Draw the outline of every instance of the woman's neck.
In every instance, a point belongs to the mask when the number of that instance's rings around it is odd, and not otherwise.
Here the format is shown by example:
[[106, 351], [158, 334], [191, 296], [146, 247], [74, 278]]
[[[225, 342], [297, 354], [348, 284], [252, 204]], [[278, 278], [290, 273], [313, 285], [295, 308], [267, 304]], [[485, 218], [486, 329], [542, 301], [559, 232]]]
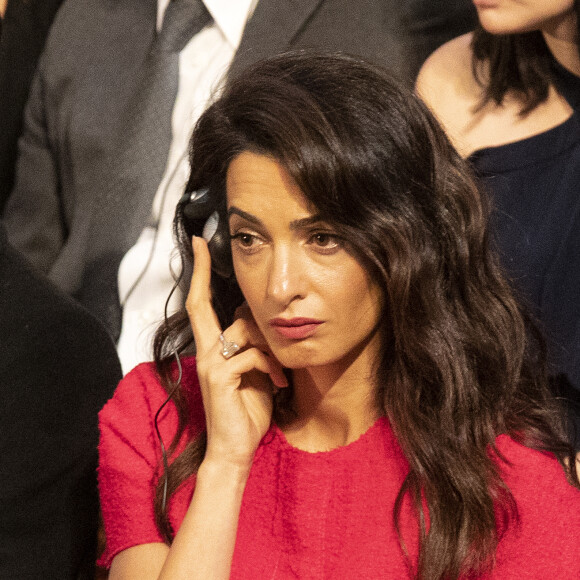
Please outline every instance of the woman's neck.
[[578, 76], [580, 76], [580, 57], [577, 18], [573, 12], [569, 17], [561, 20], [546, 30], [542, 32], [547, 45], [555, 59], [568, 70]]
[[298, 417], [287, 425], [281, 427], [286, 437], [293, 446], [310, 452], [323, 451], [346, 445], [359, 438], [374, 423], [381, 413], [377, 401], [373, 366], [368, 355], [363, 355], [349, 364], [343, 362], [321, 367], [294, 370], [293, 374], [294, 396], [293, 405]]

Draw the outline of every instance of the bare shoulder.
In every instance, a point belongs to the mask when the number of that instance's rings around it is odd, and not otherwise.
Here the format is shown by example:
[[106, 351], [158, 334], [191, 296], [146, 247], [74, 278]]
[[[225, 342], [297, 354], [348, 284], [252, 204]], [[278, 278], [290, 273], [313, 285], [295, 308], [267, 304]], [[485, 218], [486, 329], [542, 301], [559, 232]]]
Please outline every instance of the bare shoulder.
[[419, 95], [428, 103], [437, 103], [440, 89], [460, 95], [473, 90], [471, 63], [471, 46], [472, 32], [451, 40], [444, 44], [431, 54], [420, 69], [416, 83], [416, 89]]
[[473, 76], [472, 69], [471, 33], [450, 40], [434, 52], [426, 61], [420, 71], [416, 83], [416, 92], [429, 107], [443, 126], [458, 149], [462, 151], [461, 136], [473, 118], [473, 111], [481, 98], [481, 88]]
[[477, 80], [474, 75], [472, 63], [471, 34], [467, 34], [445, 44], [430, 56], [420, 71], [416, 84], [416, 91], [435, 115], [459, 153], [465, 157], [479, 149], [502, 146], [529, 138], [551, 129], [567, 120], [573, 112], [570, 107], [554, 88], [550, 87], [548, 98], [526, 115], [520, 114], [524, 104], [517, 94], [507, 93], [500, 104], [490, 101], [482, 106], [483, 88], [479, 81], [486, 82], [486, 77], [489, 73], [486, 63], [478, 63]]
[[568, 466], [562, 466], [553, 454], [526, 447], [505, 435], [501, 435], [495, 442], [500, 455], [505, 461], [500, 461], [499, 465], [506, 482], [516, 493], [529, 492], [529, 497], [536, 501], [541, 494], [545, 492], [551, 497], [559, 495], [573, 499], [576, 505], [580, 508], [580, 491], [569, 483], [566, 473]]

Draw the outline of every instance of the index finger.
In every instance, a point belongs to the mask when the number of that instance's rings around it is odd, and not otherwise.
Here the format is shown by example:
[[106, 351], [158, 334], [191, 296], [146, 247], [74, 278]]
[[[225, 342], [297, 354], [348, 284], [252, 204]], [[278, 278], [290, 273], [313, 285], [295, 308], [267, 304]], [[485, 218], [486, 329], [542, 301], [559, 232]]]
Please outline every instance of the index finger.
[[212, 307], [210, 282], [211, 278], [211, 258], [207, 244], [203, 238], [194, 236], [192, 240], [192, 247], [194, 255], [194, 267], [189, 291], [186, 301], [186, 306], [193, 332], [196, 347], [198, 351], [211, 348], [222, 331], [216, 314]]

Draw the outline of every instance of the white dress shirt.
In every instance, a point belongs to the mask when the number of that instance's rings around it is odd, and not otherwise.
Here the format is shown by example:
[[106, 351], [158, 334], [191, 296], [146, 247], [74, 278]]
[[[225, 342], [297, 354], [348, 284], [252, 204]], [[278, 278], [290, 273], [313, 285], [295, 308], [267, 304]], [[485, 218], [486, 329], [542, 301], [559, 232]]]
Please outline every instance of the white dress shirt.
[[[173, 285], [172, 264], [174, 269], [180, 268], [172, 237], [172, 223], [175, 207], [183, 192], [189, 173], [187, 153], [189, 139], [194, 123], [204, 110], [231, 63], [238, 47], [247, 21], [258, 0], [203, 0], [214, 22], [209, 24], [191, 39], [181, 52], [179, 62], [179, 88], [172, 116], [173, 135], [166, 169], [153, 203], [151, 221], [155, 225], [145, 227], [139, 239], [124, 257], [120, 265], [118, 278], [120, 298], [123, 309], [122, 329], [117, 347], [124, 374], [138, 363], [152, 359], [152, 340], [156, 329], [164, 317], [165, 303]], [[169, 0], [158, 0], [157, 28], [160, 29]], [[182, 304], [183, 298], [177, 291], [168, 306], [168, 316]]]

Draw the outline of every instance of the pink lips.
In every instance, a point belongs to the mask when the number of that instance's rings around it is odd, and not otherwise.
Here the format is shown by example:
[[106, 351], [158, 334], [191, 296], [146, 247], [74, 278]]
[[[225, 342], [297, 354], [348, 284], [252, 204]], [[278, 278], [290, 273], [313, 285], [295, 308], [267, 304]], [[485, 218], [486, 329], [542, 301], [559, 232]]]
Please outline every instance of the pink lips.
[[272, 319], [269, 323], [271, 327], [275, 329], [279, 334], [286, 338], [295, 340], [307, 338], [314, 334], [322, 322], [319, 320], [307, 318], [296, 317], [291, 319], [277, 318]]

